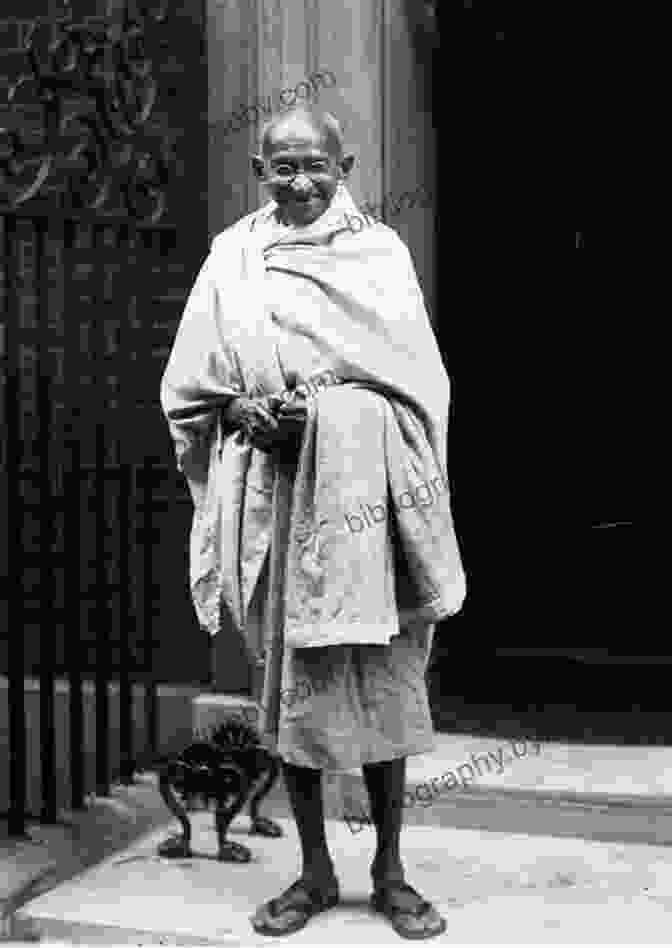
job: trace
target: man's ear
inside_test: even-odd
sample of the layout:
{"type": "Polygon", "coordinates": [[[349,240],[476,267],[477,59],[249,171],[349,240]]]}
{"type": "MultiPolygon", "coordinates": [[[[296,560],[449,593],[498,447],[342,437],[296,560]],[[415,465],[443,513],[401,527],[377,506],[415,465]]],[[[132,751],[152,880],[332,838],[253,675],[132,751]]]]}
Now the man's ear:
{"type": "Polygon", "coordinates": [[[355,161],[355,156],[351,154],[341,159],[339,166],[341,170],[344,177],[347,178],[351,171],[355,161]]]}
{"type": "Polygon", "coordinates": [[[260,180],[263,180],[265,176],[265,167],[263,158],[258,155],[251,155],[250,157],[253,174],[260,180]]]}

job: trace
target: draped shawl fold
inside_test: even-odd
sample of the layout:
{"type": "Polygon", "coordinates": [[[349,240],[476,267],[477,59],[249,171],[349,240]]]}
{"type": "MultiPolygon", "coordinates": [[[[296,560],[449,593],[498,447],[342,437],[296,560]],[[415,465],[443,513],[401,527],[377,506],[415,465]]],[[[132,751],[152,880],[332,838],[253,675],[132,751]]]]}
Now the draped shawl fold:
{"type": "Polygon", "coordinates": [[[408,250],[392,229],[361,217],[345,187],[340,187],[328,211],[311,226],[279,233],[271,225],[274,201],[216,236],[186,304],[161,385],[161,402],[175,445],[178,467],[186,476],[195,506],[190,543],[190,576],[193,599],[200,622],[214,635],[220,627],[221,604],[244,634],[247,611],[269,547],[277,469],[272,457],[251,447],[240,432],[226,430],[220,412],[231,397],[284,391],[288,378],[277,338],[306,339],[321,358],[321,371],[333,373],[340,383],[309,396],[306,431],[294,482],[291,532],[284,579],[286,645],[299,646],[389,641],[401,624],[421,618],[431,622],[460,610],[465,594],[465,581],[451,515],[446,466],[449,385],[408,250]],[[268,273],[288,302],[279,312],[268,309],[268,273]]]}

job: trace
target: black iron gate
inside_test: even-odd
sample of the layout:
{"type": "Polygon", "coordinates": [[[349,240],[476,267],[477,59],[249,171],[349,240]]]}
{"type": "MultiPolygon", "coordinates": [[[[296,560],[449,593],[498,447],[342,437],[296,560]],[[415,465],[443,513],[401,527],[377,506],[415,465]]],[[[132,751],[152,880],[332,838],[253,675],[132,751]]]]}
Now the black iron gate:
{"type": "Polygon", "coordinates": [[[0,128],[1,363],[2,485],[6,514],[0,622],[7,650],[9,741],[0,769],[9,769],[9,832],[25,832],[27,751],[25,676],[29,657],[39,656],[41,777],[41,819],[52,822],[57,816],[55,677],[65,675],[69,684],[69,780],[72,809],[83,808],[86,789],[107,796],[112,777],[130,782],[138,752],[157,749],[157,700],[152,661],[157,592],[153,566],[155,489],[173,475],[150,432],[157,424],[156,308],[175,317],[184,303],[184,293],[170,288],[171,251],[176,247],[175,229],[163,222],[171,160],[164,139],[147,131],[157,88],[143,45],[145,30],[164,16],[135,10],[114,34],[72,24],[37,26],[25,43],[31,71],[10,86],[6,114],[18,116],[17,127],[0,128]],[[95,788],[85,784],[83,683],[88,672],[95,676],[95,788]],[[132,683],[144,683],[147,746],[134,748],[132,683]],[[109,690],[112,679],[119,687],[119,761],[113,767],[109,751],[109,690]]]}

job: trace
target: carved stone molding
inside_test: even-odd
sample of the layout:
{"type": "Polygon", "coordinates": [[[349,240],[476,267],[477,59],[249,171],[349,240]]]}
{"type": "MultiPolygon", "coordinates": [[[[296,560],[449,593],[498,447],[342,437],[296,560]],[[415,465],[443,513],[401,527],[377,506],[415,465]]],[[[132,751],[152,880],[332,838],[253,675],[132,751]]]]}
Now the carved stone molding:
{"type": "Polygon", "coordinates": [[[127,0],[119,23],[99,26],[65,22],[34,22],[25,35],[24,48],[29,68],[7,87],[4,112],[9,118],[9,127],[0,127],[0,206],[15,208],[39,196],[58,194],[58,205],[75,213],[83,209],[155,223],[166,209],[166,189],[173,157],[171,142],[151,127],[150,121],[157,98],[158,89],[147,47],[148,27],[166,22],[166,1],[137,0],[131,9],[127,0]]]}

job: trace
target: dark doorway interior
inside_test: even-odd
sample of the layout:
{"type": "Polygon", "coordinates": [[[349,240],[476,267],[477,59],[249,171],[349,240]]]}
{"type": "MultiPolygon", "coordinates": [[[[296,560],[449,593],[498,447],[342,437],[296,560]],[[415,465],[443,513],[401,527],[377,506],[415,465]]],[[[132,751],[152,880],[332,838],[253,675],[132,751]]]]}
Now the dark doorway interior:
{"type": "Polygon", "coordinates": [[[448,59],[436,63],[437,82],[461,71],[462,79],[447,121],[440,121],[440,153],[450,156],[451,172],[439,181],[438,245],[440,281],[437,332],[453,389],[448,445],[448,466],[456,525],[468,578],[469,594],[462,614],[439,625],[430,674],[430,696],[438,730],[599,743],[672,743],[669,686],[672,655],[660,655],[658,589],[666,588],[640,508],[652,490],[641,431],[650,411],[637,378],[636,330],[631,322],[615,318],[625,305],[638,312],[625,290],[626,252],[612,237],[607,250],[563,261],[562,284],[570,302],[559,317],[553,308],[554,285],[546,279],[552,247],[521,233],[522,195],[530,193],[532,170],[523,150],[530,137],[511,124],[512,81],[504,54],[507,45],[486,39],[465,8],[462,34],[456,15],[448,59]],[[603,649],[556,647],[565,641],[606,643],[603,649]],[[569,344],[570,361],[564,364],[560,344],[569,344]],[[507,647],[515,641],[532,643],[526,650],[507,647]]]}
{"type": "Polygon", "coordinates": [[[670,666],[588,663],[569,657],[515,657],[498,655],[495,649],[484,657],[462,652],[449,656],[447,650],[439,657],[430,677],[430,692],[437,731],[448,733],[464,733],[502,738],[529,737],[543,741],[619,745],[669,745],[672,741],[672,725],[669,712],[669,690],[670,666]]]}
{"type": "MultiPolygon", "coordinates": [[[[430,694],[438,730],[507,737],[524,734],[546,740],[611,744],[672,744],[670,681],[672,677],[672,652],[656,634],[659,615],[651,589],[655,575],[643,533],[634,527],[587,528],[582,539],[584,553],[575,560],[575,569],[555,576],[558,585],[553,596],[553,579],[546,579],[539,596],[532,584],[519,588],[512,600],[502,601],[502,572],[485,553],[464,558],[470,573],[470,594],[462,614],[439,625],[430,677],[430,694]],[[596,642],[601,638],[606,646],[571,646],[571,641],[596,642]],[[510,647],[516,638],[531,643],[526,647],[510,647]]],[[[487,536],[475,518],[469,529],[472,540],[488,544],[487,536]]]]}

